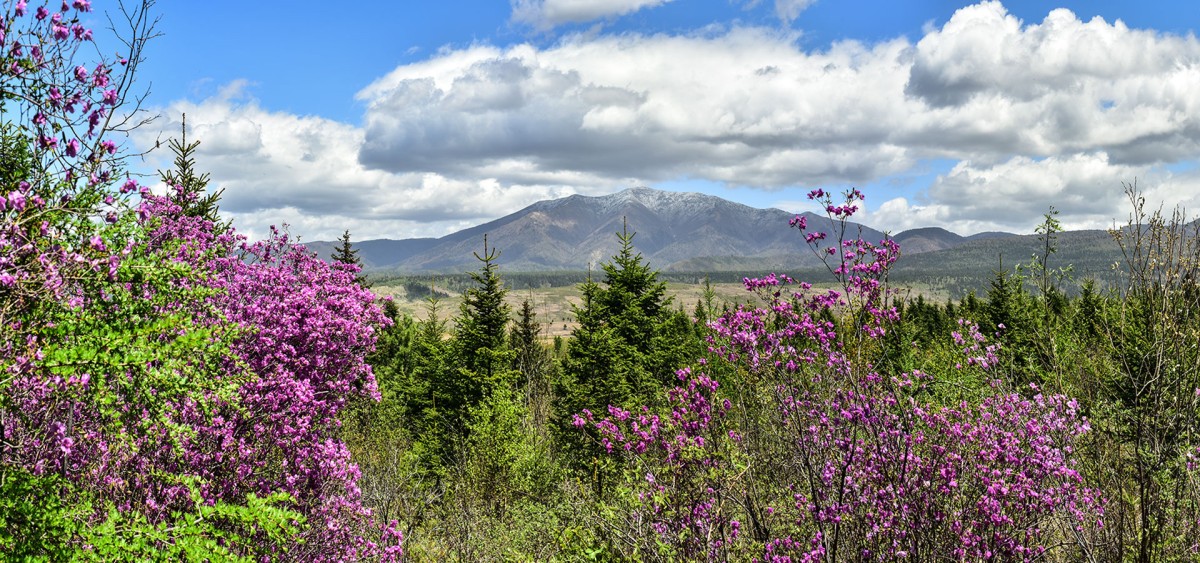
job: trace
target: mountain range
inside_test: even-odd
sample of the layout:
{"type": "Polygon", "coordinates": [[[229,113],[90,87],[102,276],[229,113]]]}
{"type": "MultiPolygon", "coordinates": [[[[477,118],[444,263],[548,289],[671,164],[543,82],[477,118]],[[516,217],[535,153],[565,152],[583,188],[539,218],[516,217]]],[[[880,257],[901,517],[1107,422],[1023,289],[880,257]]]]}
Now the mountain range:
{"type": "MultiPolygon", "coordinates": [[[[507,271],[582,270],[597,266],[617,252],[620,244],[616,234],[625,229],[634,234],[634,246],[653,266],[661,270],[718,271],[736,270],[752,265],[815,265],[816,260],[797,232],[787,227],[794,214],[777,209],[759,209],[705,194],[670,192],[641,187],[597,197],[574,195],[560,199],[540,201],[507,216],[441,237],[394,240],[381,239],[352,242],[366,270],[411,273],[459,273],[477,268],[474,252],[481,252],[485,233],[490,246],[500,249],[500,262],[507,271]]],[[[939,228],[918,235],[923,248],[943,248],[955,245],[963,238],[939,228]]],[[[807,213],[810,229],[831,231],[833,225],[827,218],[807,213]]],[[[336,242],[320,241],[305,245],[322,257],[332,254],[336,242]]],[[[871,241],[884,237],[882,232],[852,223],[849,227],[871,241]]]]}
{"type": "MultiPolygon", "coordinates": [[[[559,199],[540,201],[507,216],[441,237],[394,240],[383,239],[352,242],[366,270],[407,274],[458,273],[475,270],[479,265],[473,253],[482,251],[484,234],[488,236],[488,245],[501,251],[498,262],[508,271],[578,271],[599,265],[617,252],[620,243],[616,234],[626,228],[635,235],[632,243],[652,267],[663,271],[718,272],[808,268],[820,265],[801,235],[787,224],[796,215],[777,209],[759,209],[706,194],[670,192],[640,187],[598,197],[575,195],[559,199]]],[[[1027,247],[1036,247],[1036,236],[997,232],[962,236],[935,226],[904,231],[893,235],[907,257],[926,255],[908,265],[943,266],[967,256],[972,263],[990,262],[1009,250],[1010,261],[1028,261],[1027,247]]],[[[885,237],[884,232],[849,222],[847,236],[876,241],[885,237]]],[[[827,217],[805,212],[810,231],[829,231],[832,243],[834,224],[827,217]]],[[[337,242],[320,241],[305,244],[322,258],[331,255],[337,242]]],[[[1065,238],[1086,240],[1086,247],[1104,243],[1100,231],[1065,238]]]]}

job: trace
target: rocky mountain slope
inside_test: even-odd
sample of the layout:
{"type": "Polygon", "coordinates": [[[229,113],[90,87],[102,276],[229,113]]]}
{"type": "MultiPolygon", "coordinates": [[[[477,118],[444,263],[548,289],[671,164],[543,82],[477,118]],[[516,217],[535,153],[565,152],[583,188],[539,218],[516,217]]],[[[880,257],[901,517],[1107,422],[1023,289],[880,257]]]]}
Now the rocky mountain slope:
{"type": "MultiPolygon", "coordinates": [[[[645,188],[633,188],[605,196],[593,197],[576,195],[554,200],[540,201],[508,216],[436,239],[376,240],[353,242],[367,269],[411,273],[435,272],[459,273],[477,268],[473,253],[481,251],[485,232],[490,245],[501,250],[500,264],[508,271],[583,270],[609,258],[619,249],[616,234],[626,227],[636,233],[634,244],[653,267],[663,270],[698,271],[726,271],[786,266],[801,267],[816,265],[816,260],[798,232],[788,226],[793,214],[777,209],[758,209],[705,194],[669,192],[645,188]]],[[[936,227],[905,232],[895,236],[907,254],[950,249],[973,240],[936,227]]],[[[877,241],[886,236],[878,230],[852,223],[847,234],[877,241]]],[[[808,213],[809,229],[832,231],[833,227],[828,218],[808,213]]],[[[332,253],[335,243],[317,242],[306,245],[323,257],[332,253]]]]}

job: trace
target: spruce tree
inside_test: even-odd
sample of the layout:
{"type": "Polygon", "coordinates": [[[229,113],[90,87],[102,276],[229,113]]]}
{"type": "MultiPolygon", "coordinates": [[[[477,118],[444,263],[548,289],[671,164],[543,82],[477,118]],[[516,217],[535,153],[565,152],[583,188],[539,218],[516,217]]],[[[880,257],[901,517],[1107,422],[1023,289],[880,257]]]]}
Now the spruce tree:
{"type": "Polygon", "coordinates": [[[513,352],[512,368],[519,374],[525,391],[525,402],[535,428],[544,429],[549,416],[552,389],[553,363],[549,352],[541,341],[542,329],[533,306],[529,299],[524,299],[516,320],[509,333],[509,345],[513,352]]]}
{"type": "Polygon", "coordinates": [[[446,382],[451,381],[453,371],[448,341],[446,340],[447,324],[438,312],[440,303],[435,294],[426,300],[426,317],[417,324],[412,346],[412,359],[411,372],[397,382],[397,387],[401,389],[399,400],[403,402],[406,419],[405,425],[414,437],[415,448],[418,456],[426,467],[443,467],[451,457],[458,435],[449,431],[455,418],[452,414],[453,391],[447,389],[446,382]]]}
{"type": "Polygon", "coordinates": [[[496,260],[500,251],[490,247],[485,236],[483,254],[475,253],[476,258],[483,264],[480,270],[470,274],[474,285],[465,291],[453,334],[448,373],[436,383],[439,409],[450,430],[466,437],[469,410],[480,404],[496,387],[514,387],[516,378],[510,367],[511,353],[507,346],[507,327],[511,309],[504,301],[507,291],[499,275],[496,260]]]}
{"type": "Polygon", "coordinates": [[[675,382],[675,371],[697,357],[702,349],[691,321],[683,311],[670,308],[672,301],[666,294],[666,285],[633,247],[634,234],[625,223],[621,232],[616,233],[621,246],[610,262],[601,265],[604,275],[603,286],[590,279],[580,287],[584,302],[574,310],[578,324],[572,335],[563,364],[564,408],[558,420],[569,424],[571,416],[585,408],[595,413],[605,413],[609,405],[629,407],[657,402],[665,385],[675,382]]]}
{"type": "Polygon", "coordinates": [[[413,420],[420,416],[420,408],[410,410],[409,405],[414,401],[428,400],[427,393],[413,392],[412,381],[419,362],[418,351],[421,326],[409,315],[400,311],[394,301],[386,300],[383,307],[385,316],[391,321],[391,325],[380,329],[375,351],[367,358],[373,369],[382,399],[380,405],[388,410],[398,410],[405,420],[413,420]]]}
{"type": "Polygon", "coordinates": [[[488,246],[487,236],[484,235],[484,254],[473,253],[483,265],[479,271],[469,273],[474,285],[465,292],[455,333],[456,345],[461,352],[462,368],[477,374],[482,381],[491,381],[498,371],[494,355],[506,349],[507,326],[510,316],[510,307],[504,301],[507,291],[498,273],[497,259],[499,251],[488,246]]]}
{"type": "Polygon", "coordinates": [[[369,287],[366,281],[366,277],[361,274],[362,268],[362,263],[358,255],[358,250],[354,249],[350,241],[350,233],[347,228],[339,240],[339,243],[331,257],[333,261],[340,264],[356,266],[359,270],[355,277],[358,284],[364,287],[369,287]]]}
{"type": "Polygon", "coordinates": [[[587,281],[580,286],[582,304],[573,307],[577,323],[567,344],[566,356],[563,361],[563,388],[560,393],[564,399],[561,411],[563,425],[569,427],[573,415],[587,409],[599,414],[604,414],[607,405],[625,405],[632,399],[632,387],[626,376],[628,369],[628,355],[624,345],[607,321],[607,316],[598,303],[598,296],[604,290],[593,281],[589,273],[587,281]]]}
{"type": "Polygon", "coordinates": [[[200,144],[198,140],[190,143],[187,141],[186,114],[182,118],[181,139],[169,139],[167,145],[174,155],[174,170],[159,171],[161,181],[172,187],[176,187],[178,191],[172,195],[172,199],[182,207],[184,215],[204,218],[214,223],[222,230],[226,230],[230,224],[221,222],[218,213],[218,203],[224,189],[211,193],[207,193],[207,187],[210,177],[209,173],[198,174],[195,170],[195,153],[200,144]]]}
{"type": "Polygon", "coordinates": [[[623,223],[623,230],[617,234],[620,245],[620,249],[610,262],[603,264],[605,289],[597,294],[597,303],[621,339],[633,346],[641,354],[649,354],[652,337],[658,329],[656,325],[671,302],[670,298],[666,296],[666,283],[658,279],[658,272],[653,270],[643,260],[642,255],[634,250],[633,241],[635,234],[629,232],[627,223],[623,223]]]}
{"type": "Polygon", "coordinates": [[[533,305],[529,299],[524,299],[521,304],[521,308],[509,333],[510,346],[515,352],[513,368],[524,371],[529,367],[540,362],[545,352],[539,341],[542,329],[537,320],[533,305]]]}

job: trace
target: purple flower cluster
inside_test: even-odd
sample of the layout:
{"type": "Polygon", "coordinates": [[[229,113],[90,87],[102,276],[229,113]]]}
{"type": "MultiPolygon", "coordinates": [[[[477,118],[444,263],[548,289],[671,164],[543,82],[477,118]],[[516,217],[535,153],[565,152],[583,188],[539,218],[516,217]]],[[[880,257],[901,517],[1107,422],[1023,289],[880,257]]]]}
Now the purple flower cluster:
{"type": "MultiPolygon", "coordinates": [[[[288,240],[287,235],[274,229],[270,239],[249,244],[228,233],[215,233],[211,221],[179,215],[179,206],[164,198],[147,198],[151,242],[183,241],[174,252],[176,260],[203,271],[214,292],[208,303],[218,312],[210,322],[231,324],[237,328],[231,345],[232,359],[224,367],[222,376],[241,381],[233,406],[212,420],[202,415],[189,421],[197,430],[195,438],[186,442],[186,460],[205,481],[205,499],[239,498],[248,493],[286,492],[296,499],[311,525],[302,537],[305,546],[289,555],[312,561],[372,559],[381,553],[380,546],[357,535],[369,521],[371,512],[362,506],[357,481],[360,476],[344,443],[338,437],[341,411],[356,395],[379,400],[378,391],[365,355],[374,348],[375,328],[387,322],[371,292],[357,284],[352,269],[331,266],[288,240]]],[[[390,544],[399,545],[394,525],[389,528],[390,544]]]]}
{"type": "MultiPolygon", "coordinates": [[[[161,528],[200,505],[242,506],[250,496],[288,498],[286,507],[303,519],[299,534],[280,546],[278,537],[256,527],[229,529],[242,540],[223,547],[280,561],[398,560],[402,537],[395,523],[379,527],[361,501],[357,469],[339,436],[342,411],[356,397],[379,398],[373,375],[363,356],[374,348],[375,328],[386,322],[371,293],[357,285],[352,269],[331,267],[275,232],[268,241],[251,244],[201,218],[183,216],[179,203],[119,178],[119,145],[103,136],[129,85],[129,58],[78,65],[71,60],[92,37],[79,16],[92,8],[87,0],[31,8],[22,0],[0,12],[0,88],[5,94],[6,121],[19,126],[3,130],[5,175],[0,191],[0,472],[56,477],[74,493],[63,502],[79,504],[84,527],[108,521],[114,513],[161,528]]],[[[90,547],[68,537],[58,540],[85,550],[90,547]]]]}
{"type": "MultiPolygon", "coordinates": [[[[825,256],[840,289],[818,292],[806,283],[789,296],[782,288],[793,280],[778,276],[745,280],[747,289],[764,293],[765,306],[739,308],[710,323],[712,362],[701,361],[706,371],[680,370],[680,384],[670,392],[669,414],[659,416],[644,406],[637,416],[613,405],[604,419],[585,412],[575,423],[595,427],[606,450],[638,464],[637,475],[645,474],[637,495],[661,545],[689,558],[753,557],[771,561],[890,560],[912,557],[980,560],[1036,558],[1083,527],[1102,526],[1104,499],[1084,483],[1073,456],[1075,442],[1090,429],[1073,400],[1031,391],[1031,397],[1007,390],[998,379],[979,403],[937,404],[926,392],[932,376],[920,371],[880,373],[868,352],[886,345],[885,335],[899,317],[888,301],[886,274],[900,253],[893,240],[874,244],[838,237],[839,254],[819,249],[825,233],[807,233],[808,223],[801,217],[793,220],[818,253],[825,256]],[[709,373],[722,374],[721,385],[709,373]]],[[[958,368],[985,372],[996,369],[998,344],[989,342],[974,323],[964,320],[951,336],[963,358],[958,368]]],[[[862,194],[848,191],[845,204],[834,205],[827,193],[816,189],[810,197],[827,202],[831,218],[842,223],[857,210],[862,194]]]]}

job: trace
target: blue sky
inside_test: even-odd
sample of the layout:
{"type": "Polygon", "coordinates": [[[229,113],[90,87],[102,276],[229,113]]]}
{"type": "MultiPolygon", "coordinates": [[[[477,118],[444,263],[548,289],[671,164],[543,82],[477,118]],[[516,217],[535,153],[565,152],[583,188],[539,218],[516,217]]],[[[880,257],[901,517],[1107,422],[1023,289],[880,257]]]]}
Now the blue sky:
{"type": "MultiPolygon", "coordinates": [[[[131,139],[139,148],[176,133],[186,112],[191,136],[202,141],[198,162],[226,192],[223,210],[251,236],[283,222],[306,240],[330,239],[348,227],[358,239],[436,236],[509,213],[540,199],[580,193],[598,196],[636,185],[710,193],[759,207],[807,210],[803,196],[810,187],[861,187],[868,195],[867,223],[886,230],[939,225],[961,233],[1001,229],[1027,233],[1050,204],[1069,228],[1104,228],[1125,215],[1120,182],[1137,179],[1153,199],[1198,207],[1200,183],[1195,166],[1200,139],[1200,45],[1192,35],[1200,15],[1188,2],[1044,1],[1010,2],[773,0],[543,0],[424,2],[272,3],[216,1],[159,3],[161,37],[151,42],[138,80],[151,90],[145,106],[161,118],[131,139]]],[[[150,171],[170,155],[159,153],[143,165],[150,171]]]]}

